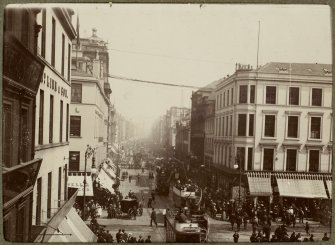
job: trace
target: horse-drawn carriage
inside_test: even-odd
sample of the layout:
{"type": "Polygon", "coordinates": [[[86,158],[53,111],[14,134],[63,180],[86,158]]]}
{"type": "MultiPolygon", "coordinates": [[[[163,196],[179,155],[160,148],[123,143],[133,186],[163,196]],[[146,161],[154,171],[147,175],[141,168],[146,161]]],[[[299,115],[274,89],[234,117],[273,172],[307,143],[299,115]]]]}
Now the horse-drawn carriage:
{"type": "Polygon", "coordinates": [[[130,217],[142,216],[143,212],[143,208],[142,207],[139,203],[137,199],[123,199],[122,201],[121,199],[120,205],[121,207],[119,211],[119,216],[123,216],[125,214],[129,216],[130,217]]]}

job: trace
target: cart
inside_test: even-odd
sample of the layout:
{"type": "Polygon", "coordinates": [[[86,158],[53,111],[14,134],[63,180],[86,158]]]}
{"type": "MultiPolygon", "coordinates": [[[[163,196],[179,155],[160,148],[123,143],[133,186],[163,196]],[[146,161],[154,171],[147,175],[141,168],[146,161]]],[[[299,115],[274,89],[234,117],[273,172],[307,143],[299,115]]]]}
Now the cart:
{"type": "Polygon", "coordinates": [[[139,203],[137,199],[124,199],[122,200],[121,201],[121,212],[124,213],[129,214],[127,215],[131,217],[136,216],[142,216],[143,212],[143,209],[139,203]],[[135,216],[134,213],[135,209],[136,211],[135,216]]]}

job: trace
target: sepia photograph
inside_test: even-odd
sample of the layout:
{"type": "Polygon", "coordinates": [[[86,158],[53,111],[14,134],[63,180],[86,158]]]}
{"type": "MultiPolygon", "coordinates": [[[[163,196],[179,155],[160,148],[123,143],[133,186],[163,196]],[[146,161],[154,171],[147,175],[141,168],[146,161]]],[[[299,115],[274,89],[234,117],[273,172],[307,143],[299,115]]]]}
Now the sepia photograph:
{"type": "Polygon", "coordinates": [[[73,243],[163,243],[320,242],[332,240],[332,184],[333,143],[332,8],[324,4],[227,4],[185,3],[181,4],[109,3],[51,3],[8,4],[3,7],[2,67],[2,170],[3,241],[26,243],[73,243]]]}

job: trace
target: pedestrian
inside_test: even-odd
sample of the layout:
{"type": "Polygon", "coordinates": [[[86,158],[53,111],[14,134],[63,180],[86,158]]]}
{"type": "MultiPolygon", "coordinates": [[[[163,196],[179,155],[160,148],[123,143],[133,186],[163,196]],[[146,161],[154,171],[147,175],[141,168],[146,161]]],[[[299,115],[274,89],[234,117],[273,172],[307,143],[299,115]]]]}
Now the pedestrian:
{"type": "Polygon", "coordinates": [[[152,201],[155,202],[155,192],[153,190],[151,193],[152,201]]]}
{"type": "Polygon", "coordinates": [[[157,228],[157,225],[158,227],[156,219],[157,217],[156,212],[153,207],[152,210],[151,217],[150,226],[152,226],[152,222],[154,222],[157,228]]]}
{"type": "Polygon", "coordinates": [[[122,233],[120,228],[119,230],[116,234],[116,237],[117,243],[121,242],[122,237],[122,233]]]}
{"type": "Polygon", "coordinates": [[[314,235],[312,233],[309,239],[309,241],[314,241],[314,235]]]}
{"type": "Polygon", "coordinates": [[[235,232],[233,235],[234,243],[238,243],[239,235],[236,229],[235,232]]]}
{"type": "Polygon", "coordinates": [[[247,230],[248,218],[249,217],[245,214],[243,218],[244,230],[247,230]]]}
{"type": "Polygon", "coordinates": [[[147,240],[146,238],[144,242],[147,243],[151,243],[151,237],[150,234],[147,238],[147,240]]]}
{"type": "Polygon", "coordinates": [[[147,204],[148,208],[152,208],[152,199],[150,196],[148,200],[148,206],[147,204]]]}
{"type": "Polygon", "coordinates": [[[126,243],[128,239],[128,234],[126,233],[124,229],[122,229],[122,241],[123,239],[126,243]]]}
{"type": "Polygon", "coordinates": [[[137,239],[137,243],[144,243],[144,240],[140,234],[138,241],[137,239]]]}
{"type": "Polygon", "coordinates": [[[107,230],[106,238],[106,242],[109,243],[113,243],[114,242],[113,237],[110,233],[110,232],[111,231],[107,230]]]}
{"type": "Polygon", "coordinates": [[[310,233],[309,234],[310,227],[308,222],[306,222],[305,227],[306,234],[309,235],[310,233]]]}
{"type": "Polygon", "coordinates": [[[128,178],[129,178],[129,183],[131,183],[132,176],[130,174],[128,178]]]}
{"type": "Polygon", "coordinates": [[[329,236],[328,238],[327,233],[324,233],[324,235],[322,239],[322,241],[329,241],[329,236]]]}
{"type": "Polygon", "coordinates": [[[140,176],[139,172],[137,176],[138,182],[140,181],[140,176]]]}

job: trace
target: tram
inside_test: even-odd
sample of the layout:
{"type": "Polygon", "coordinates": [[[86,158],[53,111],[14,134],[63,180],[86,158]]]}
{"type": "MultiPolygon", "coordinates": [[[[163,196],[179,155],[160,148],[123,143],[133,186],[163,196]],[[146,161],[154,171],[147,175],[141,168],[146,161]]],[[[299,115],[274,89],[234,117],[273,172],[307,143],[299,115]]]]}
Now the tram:
{"type": "Polygon", "coordinates": [[[178,242],[183,243],[199,243],[207,241],[208,225],[208,220],[207,216],[200,214],[188,214],[186,215],[177,210],[168,210],[166,214],[166,243],[174,243],[178,242]]]}

